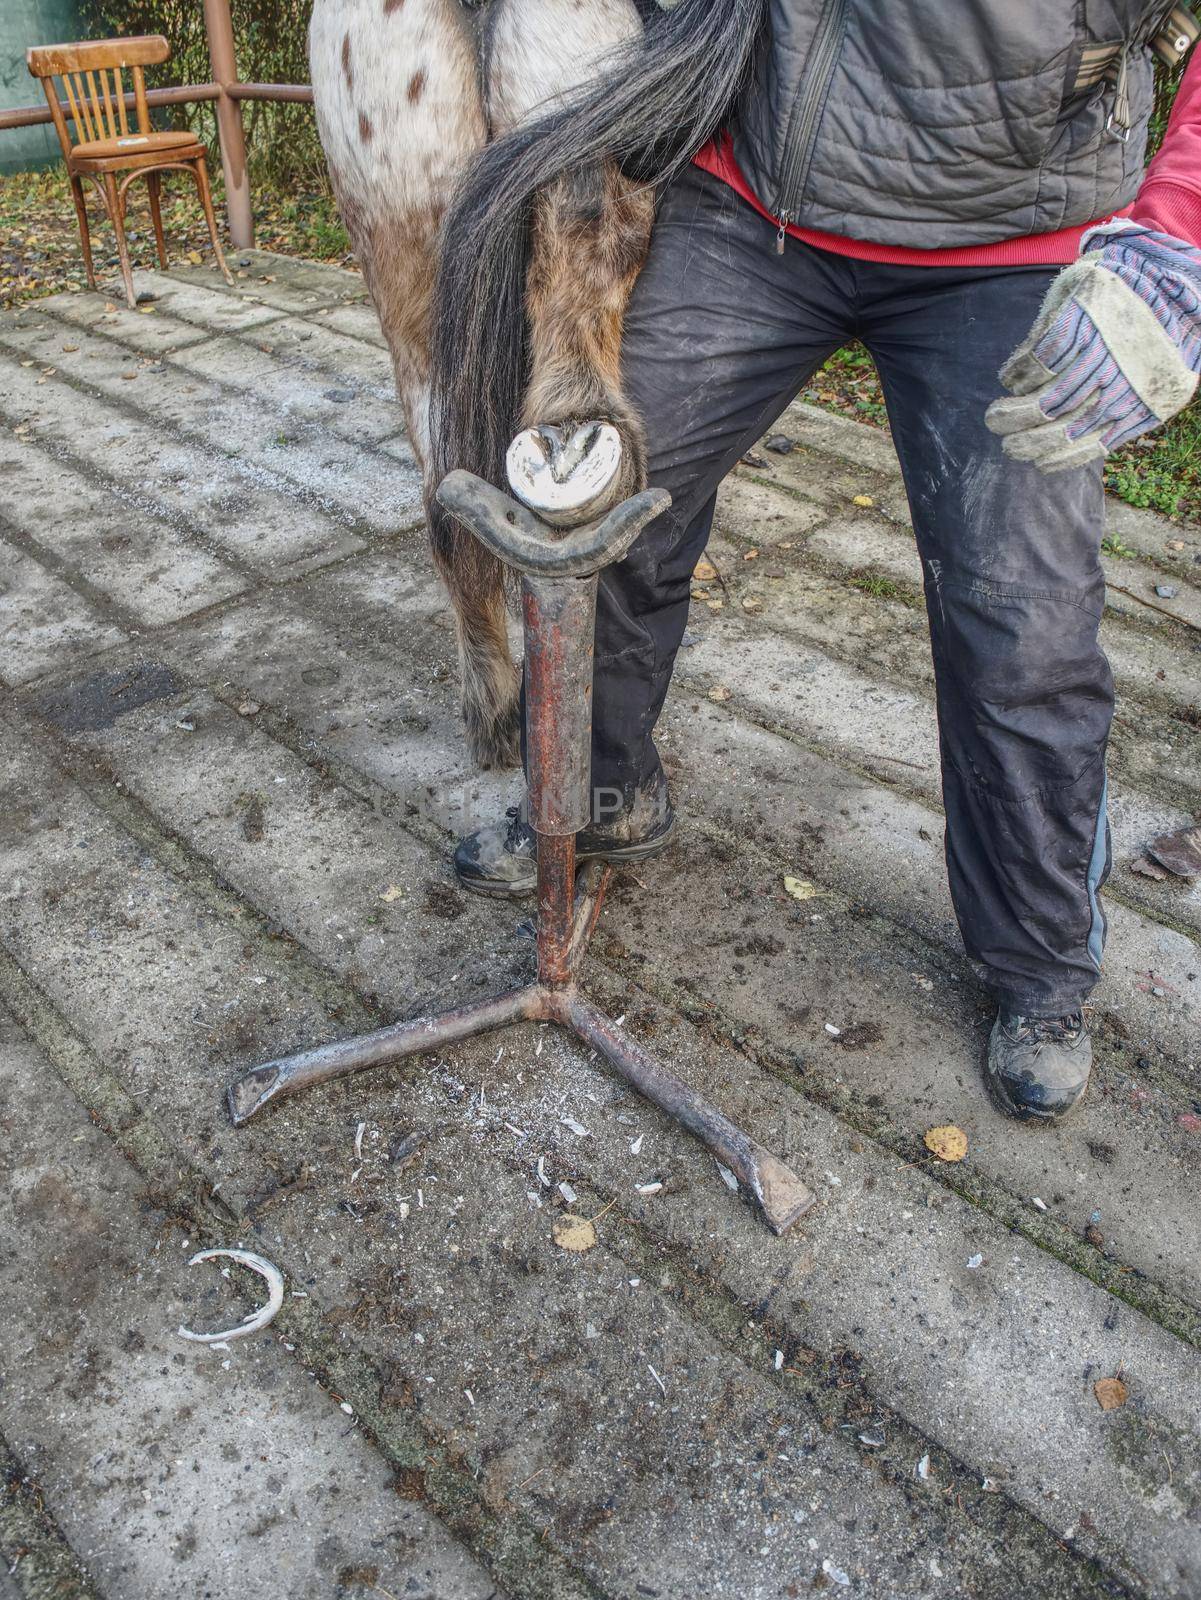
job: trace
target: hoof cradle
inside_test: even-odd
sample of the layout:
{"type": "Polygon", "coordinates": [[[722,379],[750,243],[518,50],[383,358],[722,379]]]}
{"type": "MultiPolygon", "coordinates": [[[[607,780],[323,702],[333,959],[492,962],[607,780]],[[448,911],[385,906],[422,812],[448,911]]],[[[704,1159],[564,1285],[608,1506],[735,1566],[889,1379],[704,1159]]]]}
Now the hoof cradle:
{"type": "Polygon", "coordinates": [[[580,524],[609,509],[621,468],[622,446],[619,432],[609,423],[589,422],[568,433],[554,425],[543,425],[523,431],[509,445],[506,461],[510,489],[523,504],[552,526],[564,527],[580,524]]]}

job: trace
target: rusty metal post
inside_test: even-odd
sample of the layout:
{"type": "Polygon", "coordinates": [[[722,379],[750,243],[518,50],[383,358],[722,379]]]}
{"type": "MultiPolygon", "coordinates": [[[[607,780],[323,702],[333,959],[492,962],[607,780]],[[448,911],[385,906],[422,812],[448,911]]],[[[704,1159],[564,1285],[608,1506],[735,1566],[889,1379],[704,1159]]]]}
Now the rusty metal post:
{"type": "Polygon", "coordinates": [[[234,248],[250,248],[254,242],[252,210],[246,163],[245,139],[240,100],[230,90],[239,83],[229,0],[204,0],[204,16],[213,77],[220,91],[216,101],[217,128],[223,168],[230,239],[234,248]]]}
{"type": "Polygon", "coordinates": [[[653,1058],[641,1045],[578,993],[574,979],[609,883],[610,869],[592,861],[576,880],[575,836],[590,820],[590,736],[595,612],[599,570],[626,553],[642,527],[671,502],[663,491],[645,491],[568,533],[552,527],[496,488],[459,471],[444,479],[437,496],[485,545],[523,576],[529,812],[537,843],[538,977],[525,988],[463,1008],[432,1014],[267,1063],[230,1085],[228,1103],[234,1123],[244,1123],[271,1101],[305,1087],[460,1040],[523,1019],[557,1022],[602,1054],[625,1080],[706,1145],[753,1201],[774,1233],[783,1233],[815,1203],[815,1195],[789,1167],[653,1058]]]}
{"type": "Polygon", "coordinates": [[[599,1051],[628,1083],[700,1140],[735,1175],[759,1205],[769,1226],[779,1235],[815,1204],[815,1195],[790,1168],[659,1063],[615,1023],[574,992],[567,996],[562,1019],[583,1041],[599,1051]]]}
{"type": "Polygon", "coordinates": [[[227,1090],[227,1105],[235,1127],[246,1122],[269,1103],[320,1083],[412,1055],[455,1044],[480,1033],[541,1015],[541,997],[534,985],[463,1007],[397,1023],[348,1040],[340,1040],[264,1064],[238,1078],[227,1090]]]}
{"type": "Polygon", "coordinates": [[[530,822],[538,836],[538,951],[540,980],[553,988],[570,981],[574,915],[575,835],[589,823],[591,709],[597,576],[575,578],[524,577],[523,584],[524,655],[526,676],[526,732],[529,772],[528,794],[530,822]]]}

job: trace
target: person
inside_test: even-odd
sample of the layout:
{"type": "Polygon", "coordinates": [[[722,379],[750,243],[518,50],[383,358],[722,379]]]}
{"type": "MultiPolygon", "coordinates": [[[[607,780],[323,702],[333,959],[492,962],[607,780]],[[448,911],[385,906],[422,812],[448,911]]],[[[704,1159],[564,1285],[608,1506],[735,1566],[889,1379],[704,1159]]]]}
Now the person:
{"type": "MultiPolygon", "coordinates": [[[[992,1100],[1013,1117],[1053,1121],[1079,1102],[1093,1057],[1082,1005],[1099,978],[1106,924],[1100,893],[1110,868],[1105,763],[1114,687],[1097,635],[1102,611],[1103,457],[1162,421],[1192,399],[1201,365],[1201,69],[1190,55],[1161,148],[1143,175],[1156,51],[1182,56],[1198,28],[1187,10],[1134,0],[1082,8],[1067,0],[896,0],[776,0],[758,66],[730,125],[661,196],[651,248],[628,310],[622,354],[627,393],[647,426],[650,483],[670,489],[673,505],[601,579],[596,640],[592,746],[593,822],[576,840],[580,857],[632,862],[664,848],[675,821],[653,735],[685,627],[693,570],[709,538],[718,483],[828,358],[850,339],[860,339],[878,367],[923,567],[936,682],[950,890],[969,959],[998,1002],[984,1073],[992,1100]]],[[[534,840],[523,809],[461,841],[454,862],[464,887],[490,894],[524,894],[534,886],[534,840]]]]}

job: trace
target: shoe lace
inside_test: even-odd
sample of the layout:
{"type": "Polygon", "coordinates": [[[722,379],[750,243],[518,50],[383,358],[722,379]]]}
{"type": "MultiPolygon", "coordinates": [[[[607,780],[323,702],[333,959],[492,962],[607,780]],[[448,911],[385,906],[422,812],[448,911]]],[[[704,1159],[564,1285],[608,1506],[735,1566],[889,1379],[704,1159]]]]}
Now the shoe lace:
{"type": "Polygon", "coordinates": [[[1018,1017],[1013,1019],[1012,1030],[1020,1038],[1031,1039],[1036,1045],[1071,1042],[1079,1034],[1084,1026],[1082,1013],[1078,1011],[1056,1018],[1028,1018],[1018,1017]]]}
{"type": "Polygon", "coordinates": [[[510,847],[514,847],[520,838],[523,826],[521,818],[521,804],[515,804],[506,808],[505,814],[507,821],[506,839],[510,847]]]}

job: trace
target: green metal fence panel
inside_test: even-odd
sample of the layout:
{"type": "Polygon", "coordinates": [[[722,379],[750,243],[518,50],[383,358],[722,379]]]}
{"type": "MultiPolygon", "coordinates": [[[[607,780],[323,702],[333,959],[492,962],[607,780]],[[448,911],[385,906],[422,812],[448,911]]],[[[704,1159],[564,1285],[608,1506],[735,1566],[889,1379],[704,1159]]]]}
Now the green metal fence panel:
{"type": "MultiPolygon", "coordinates": [[[[45,103],[41,85],[28,74],[24,55],[29,46],[77,40],[83,36],[77,0],[0,0],[0,109],[45,103]]],[[[0,173],[26,170],[50,164],[60,156],[58,142],[51,125],[0,131],[0,173]]]]}

